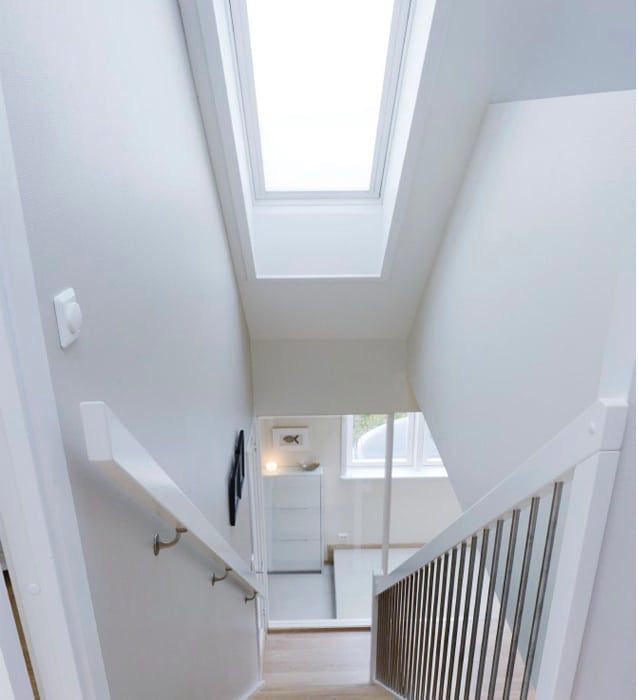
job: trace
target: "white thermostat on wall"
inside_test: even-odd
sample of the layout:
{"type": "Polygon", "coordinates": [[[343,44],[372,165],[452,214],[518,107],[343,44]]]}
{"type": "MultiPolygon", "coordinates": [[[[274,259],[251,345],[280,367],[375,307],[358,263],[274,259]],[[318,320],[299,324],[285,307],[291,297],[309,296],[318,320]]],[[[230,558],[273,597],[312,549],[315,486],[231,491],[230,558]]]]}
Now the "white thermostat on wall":
{"type": "Polygon", "coordinates": [[[69,346],[79,337],[82,324],[82,311],[77,301],[75,292],[73,288],[68,288],[58,294],[54,297],[54,306],[57,320],[60,342],[60,344],[63,349],[69,346]]]}

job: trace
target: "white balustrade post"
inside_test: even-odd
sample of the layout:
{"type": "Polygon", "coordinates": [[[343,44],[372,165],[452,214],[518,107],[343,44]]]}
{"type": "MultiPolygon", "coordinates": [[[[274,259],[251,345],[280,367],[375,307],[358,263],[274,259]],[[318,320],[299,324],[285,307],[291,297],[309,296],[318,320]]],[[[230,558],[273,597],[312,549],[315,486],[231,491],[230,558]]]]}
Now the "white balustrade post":
{"type": "Polygon", "coordinates": [[[536,696],[537,700],[569,700],[580,653],[583,634],[586,623],[615,476],[619,452],[597,452],[575,468],[568,499],[564,528],[550,609],[546,636],[541,658],[536,696]]]}
{"type": "Polygon", "coordinates": [[[394,413],[387,414],[386,427],[385,473],[384,480],[383,526],[382,535],[382,570],[384,575],[387,575],[389,570],[389,547],[391,516],[391,502],[392,480],[394,433],[394,413]]]}
{"type": "Polygon", "coordinates": [[[378,632],[378,600],[376,588],[376,577],[374,574],[371,581],[372,589],[372,600],[371,623],[370,665],[370,682],[373,683],[376,679],[376,652],[378,632]]]}

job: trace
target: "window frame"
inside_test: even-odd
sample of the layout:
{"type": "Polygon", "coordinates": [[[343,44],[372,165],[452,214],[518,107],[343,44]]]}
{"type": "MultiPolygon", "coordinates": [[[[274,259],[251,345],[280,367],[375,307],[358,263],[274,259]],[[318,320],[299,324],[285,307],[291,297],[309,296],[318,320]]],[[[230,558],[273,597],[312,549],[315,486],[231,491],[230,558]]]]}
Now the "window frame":
{"type": "Polygon", "coordinates": [[[374,151],[370,185],[369,190],[266,191],[252,59],[246,0],[227,0],[235,57],[238,90],[241,100],[244,137],[248,156],[250,177],[253,197],[256,202],[272,202],[308,200],[314,203],[323,200],[335,201],[354,200],[378,200],[382,197],[385,169],[395,115],[397,98],[400,89],[404,52],[409,30],[412,0],[394,0],[393,10],[374,151]]]}
{"type": "MultiPolygon", "coordinates": [[[[426,432],[430,433],[422,413],[408,412],[409,419],[408,438],[408,459],[393,459],[393,478],[401,478],[448,477],[441,457],[426,459],[424,453],[426,432]]],[[[341,478],[347,479],[358,478],[364,478],[375,479],[384,478],[385,466],[385,459],[353,460],[352,455],[353,427],[354,414],[342,415],[341,446],[341,478]]]]}

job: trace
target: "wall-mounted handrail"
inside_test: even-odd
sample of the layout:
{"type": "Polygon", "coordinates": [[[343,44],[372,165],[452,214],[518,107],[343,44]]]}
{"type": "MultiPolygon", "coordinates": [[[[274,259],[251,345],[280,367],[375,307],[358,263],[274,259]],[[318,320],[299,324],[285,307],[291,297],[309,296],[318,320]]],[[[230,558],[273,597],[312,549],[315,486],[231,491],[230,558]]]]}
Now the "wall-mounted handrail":
{"type": "Polygon", "coordinates": [[[538,700],[570,697],[579,656],[626,420],[627,402],[601,399],[593,404],[506,479],[465,512],[451,526],[388,575],[374,577],[373,592],[371,678],[402,698],[481,697],[484,691],[492,698],[501,684],[504,699],[514,695],[526,700],[532,691],[538,700]],[[569,494],[561,506],[563,485],[569,483],[569,494]],[[535,575],[529,580],[533,559],[536,563],[535,575]],[[544,625],[545,635],[539,648],[540,629],[544,625]],[[553,584],[549,590],[550,568],[554,570],[553,584]],[[515,668],[523,668],[523,676],[515,676],[515,668]],[[561,536],[555,539],[561,518],[561,536]]]}
{"type": "Polygon", "coordinates": [[[82,421],[89,460],[100,465],[104,471],[122,483],[122,476],[126,477],[123,483],[139,497],[150,498],[157,510],[175,527],[183,528],[205,548],[217,567],[226,571],[249,595],[258,594],[264,596],[263,587],[246,563],[206,517],[117,418],[104,402],[93,401],[80,403],[82,421]]]}

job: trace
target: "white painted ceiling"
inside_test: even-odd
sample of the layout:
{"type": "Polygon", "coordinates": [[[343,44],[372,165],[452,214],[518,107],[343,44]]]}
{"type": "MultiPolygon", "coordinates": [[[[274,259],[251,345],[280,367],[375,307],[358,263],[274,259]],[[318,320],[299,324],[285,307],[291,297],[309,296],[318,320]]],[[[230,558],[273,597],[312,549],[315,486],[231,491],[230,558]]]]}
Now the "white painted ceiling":
{"type": "Polygon", "coordinates": [[[247,280],[242,261],[233,256],[250,333],[253,338],[317,338],[328,339],[365,338],[404,338],[408,335],[487,105],[494,102],[634,88],[635,84],[635,8],[632,0],[437,0],[428,51],[436,51],[435,70],[423,76],[419,114],[426,120],[423,142],[418,153],[410,154],[417,159],[406,215],[393,256],[388,277],[374,280],[247,280]]]}

